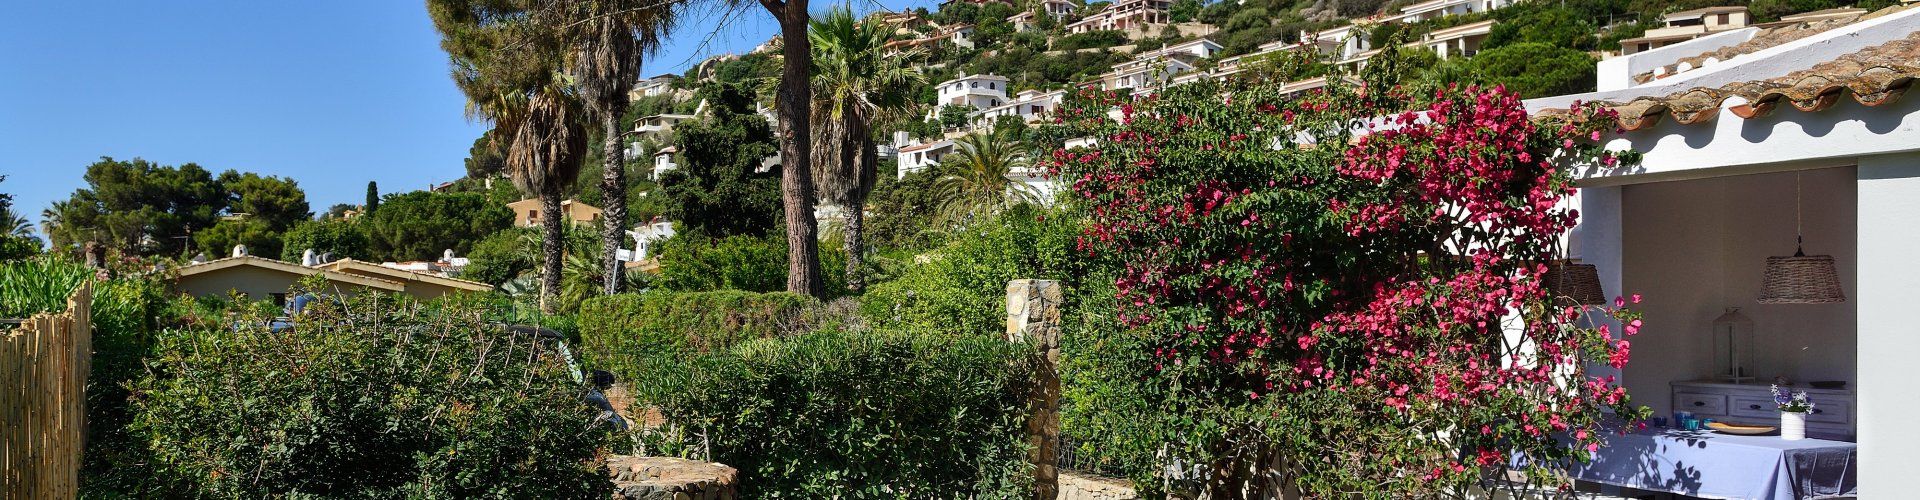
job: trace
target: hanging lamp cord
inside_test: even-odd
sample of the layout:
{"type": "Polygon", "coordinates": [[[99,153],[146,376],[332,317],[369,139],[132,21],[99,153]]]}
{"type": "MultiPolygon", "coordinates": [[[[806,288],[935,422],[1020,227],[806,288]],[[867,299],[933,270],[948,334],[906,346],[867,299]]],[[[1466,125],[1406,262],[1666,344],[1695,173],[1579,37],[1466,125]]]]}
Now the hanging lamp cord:
{"type": "Polygon", "coordinates": [[[1796,252],[1793,257],[1805,257],[1803,249],[1803,203],[1802,199],[1803,195],[1802,173],[1796,171],[1796,252]]]}

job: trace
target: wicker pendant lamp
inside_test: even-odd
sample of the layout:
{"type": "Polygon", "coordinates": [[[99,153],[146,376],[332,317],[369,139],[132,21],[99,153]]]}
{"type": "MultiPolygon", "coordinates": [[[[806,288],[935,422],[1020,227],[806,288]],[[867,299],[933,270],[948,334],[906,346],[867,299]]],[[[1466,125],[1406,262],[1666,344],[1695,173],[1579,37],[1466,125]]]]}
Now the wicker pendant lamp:
{"type": "Polygon", "coordinates": [[[1544,279],[1556,302],[1565,305],[1574,305],[1585,306],[1605,304],[1607,300],[1599,280],[1596,266],[1589,264],[1581,264],[1576,261],[1567,260],[1554,262],[1549,267],[1544,279]]]}
{"type": "Polygon", "coordinates": [[[1803,237],[1801,233],[1801,194],[1800,177],[1796,173],[1796,253],[1789,257],[1767,257],[1763,284],[1763,291],[1757,302],[1765,304],[1807,304],[1838,303],[1846,301],[1837,271],[1834,258],[1829,255],[1807,256],[1803,250],[1803,237]]]}

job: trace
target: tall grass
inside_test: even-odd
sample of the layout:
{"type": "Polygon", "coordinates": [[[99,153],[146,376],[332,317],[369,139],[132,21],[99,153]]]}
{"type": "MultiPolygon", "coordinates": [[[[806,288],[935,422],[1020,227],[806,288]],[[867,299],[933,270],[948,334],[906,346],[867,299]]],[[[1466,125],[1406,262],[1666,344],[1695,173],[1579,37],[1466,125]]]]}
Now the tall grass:
{"type": "Polygon", "coordinates": [[[0,262],[0,318],[24,319],[38,313],[63,311],[66,307],[66,300],[77,286],[93,275],[92,271],[79,264],[43,256],[37,258],[13,261],[0,262]]]}

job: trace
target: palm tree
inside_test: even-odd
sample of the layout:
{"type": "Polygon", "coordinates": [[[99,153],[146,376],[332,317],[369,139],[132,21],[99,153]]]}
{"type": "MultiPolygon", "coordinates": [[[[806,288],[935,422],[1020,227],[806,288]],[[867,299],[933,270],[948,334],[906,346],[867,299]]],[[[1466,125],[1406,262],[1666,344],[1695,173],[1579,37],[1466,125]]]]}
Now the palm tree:
{"type": "Polygon", "coordinates": [[[957,140],[956,151],[943,159],[939,177],[935,179],[933,189],[940,221],[950,226],[970,224],[1010,206],[1039,201],[1039,195],[1029,185],[1012,181],[1007,176],[1011,171],[1031,167],[1031,161],[1022,150],[1021,144],[1004,131],[969,134],[957,140]]]}
{"type": "Polygon", "coordinates": [[[542,204],[543,258],[541,281],[541,308],[552,313],[563,271],[565,254],[564,224],[569,221],[562,212],[561,202],[564,191],[577,180],[587,147],[582,109],[576,97],[568,93],[566,88],[556,84],[544,88],[529,99],[523,120],[515,128],[507,155],[507,171],[517,187],[540,198],[542,204]]]}
{"type": "Polygon", "coordinates": [[[885,55],[884,49],[893,29],[876,22],[859,22],[845,5],[830,9],[823,18],[811,21],[808,35],[812,44],[815,92],[812,112],[814,120],[813,181],[819,187],[820,201],[842,206],[845,218],[843,243],[847,259],[845,270],[848,288],[857,294],[865,288],[861,272],[864,266],[862,237],[865,201],[876,181],[878,157],[871,124],[884,115],[909,108],[914,91],[927,80],[917,68],[906,64],[913,54],[885,55]]]}
{"type": "Polygon", "coordinates": [[[584,112],[567,78],[560,73],[569,46],[564,43],[564,27],[570,24],[558,3],[530,3],[490,0],[427,0],[429,14],[442,37],[442,48],[449,54],[454,82],[469,99],[468,113],[494,122],[494,132],[507,143],[506,167],[517,187],[542,199],[544,244],[540,300],[542,309],[552,311],[564,263],[564,217],[560,211],[561,193],[577,179],[586,146],[584,112]]]}
{"type": "MultiPolygon", "coordinates": [[[[12,195],[0,192],[0,234],[11,234],[21,236],[28,236],[32,230],[32,224],[23,216],[15,211],[12,204],[12,195]]],[[[4,182],[8,176],[0,175],[0,182],[4,182]]]]}
{"type": "Polygon", "coordinates": [[[673,27],[676,3],[653,0],[573,0],[568,3],[568,37],[575,47],[570,72],[574,77],[587,111],[598,121],[603,133],[603,166],[602,191],[605,200],[601,232],[602,259],[600,272],[615,278],[604,280],[604,294],[618,294],[623,269],[616,255],[625,241],[627,231],[625,158],[620,120],[630,104],[629,89],[640,77],[643,56],[658,49],[662,36],[673,27]]]}

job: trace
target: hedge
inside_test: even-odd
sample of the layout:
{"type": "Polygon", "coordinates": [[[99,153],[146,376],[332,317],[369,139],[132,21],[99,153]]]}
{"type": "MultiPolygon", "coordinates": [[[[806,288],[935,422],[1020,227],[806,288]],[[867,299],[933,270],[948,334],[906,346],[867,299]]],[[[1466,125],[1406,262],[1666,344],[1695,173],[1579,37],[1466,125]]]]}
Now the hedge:
{"type": "Polygon", "coordinates": [[[676,364],[696,353],[724,350],[744,340],[780,335],[784,323],[813,303],[811,298],[786,292],[758,293],[733,290],[698,292],[672,292],[655,290],[637,294],[624,294],[591,298],[583,303],[578,316],[582,352],[590,366],[611,372],[644,399],[650,397],[651,387],[641,375],[651,367],[663,363],[676,364]]]}
{"type": "Polygon", "coordinates": [[[1032,376],[1025,346],[985,337],[962,337],[934,334],[853,333],[831,329],[789,337],[748,341],[728,351],[697,355],[681,369],[661,370],[646,375],[671,389],[655,402],[669,423],[688,430],[686,448],[711,450],[711,459],[740,468],[742,498],[1009,498],[1030,496],[1024,441],[1025,399],[1021,384],[1032,376]]]}

